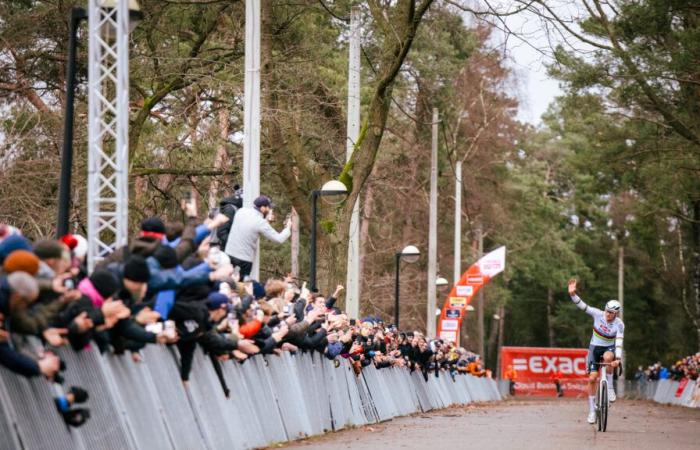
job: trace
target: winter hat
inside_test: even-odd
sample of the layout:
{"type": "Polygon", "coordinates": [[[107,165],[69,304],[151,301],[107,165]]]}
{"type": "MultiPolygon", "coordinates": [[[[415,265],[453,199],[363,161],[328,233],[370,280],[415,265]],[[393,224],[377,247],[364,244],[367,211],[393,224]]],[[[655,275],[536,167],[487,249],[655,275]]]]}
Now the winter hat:
{"type": "Polygon", "coordinates": [[[43,260],[55,258],[59,259],[63,257],[63,253],[65,248],[63,243],[55,240],[45,240],[39,242],[35,244],[34,248],[34,252],[39,258],[43,260]]]}
{"type": "Polygon", "coordinates": [[[7,224],[1,223],[0,224],[0,242],[1,242],[5,239],[13,235],[20,235],[22,234],[20,230],[13,226],[7,224]]]}
{"type": "Polygon", "coordinates": [[[338,341],[336,342],[330,343],[328,344],[326,354],[328,358],[333,359],[338,356],[341,352],[343,348],[343,343],[342,343],[338,341]]]}
{"type": "Polygon", "coordinates": [[[253,294],[256,300],[264,298],[266,294],[264,286],[260,283],[256,281],[253,281],[253,294]]]}
{"type": "Polygon", "coordinates": [[[90,275],[89,279],[95,289],[105,300],[115,294],[120,289],[120,284],[116,277],[109,270],[103,269],[97,269],[90,275]]]}
{"type": "Polygon", "coordinates": [[[216,310],[229,303],[229,300],[227,296],[218,292],[213,292],[208,295],[206,302],[206,305],[209,310],[216,310]]]}
{"type": "Polygon", "coordinates": [[[174,249],[166,245],[160,245],[156,250],[153,255],[158,261],[163,269],[170,269],[176,267],[178,264],[177,255],[174,249]]]}
{"type": "Polygon", "coordinates": [[[141,232],[153,233],[166,234],[166,228],[164,222],[159,217],[155,216],[144,220],[141,224],[141,232]]]}
{"type": "Polygon", "coordinates": [[[33,300],[36,299],[39,293],[38,285],[36,279],[27,273],[19,271],[9,274],[7,278],[9,287],[12,292],[18,294],[21,298],[33,300]]]}
{"type": "Polygon", "coordinates": [[[3,265],[3,269],[7,274],[20,271],[25,272],[33,276],[38,272],[40,262],[38,257],[34,254],[26,250],[16,250],[9,255],[4,261],[3,265]]]}
{"type": "Polygon", "coordinates": [[[123,277],[134,282],[147,283],[150,279],[150,270],[145,260],[140,256],[134,255],[128,258],[124,266],[123,277]]]}
{"type": "Polygon", "coordinates": [[[81,235],[74,234],[73,237],[77,240],[77,244],[73,251],[74,256],[79,259],[83,259],[86,255],[88,250],[88,243],[86,238],[81,235]]]}
{"type": "Polygon", "coordinates": [[[16,250],[24,250],[31,251],[32,249],[30,242],[27,239],[20,235],[12,235],[4,239],[0,244],[0,262],[3,262],[6,257],[11,253],[16,250]]]}
{"type": "Polygon", "coordinates": [[[78,241],[77,240],[73,235],[69,234],[68,234],[61,237],[60,240],[62,242],[72,251],[78,245],[78,241]]]}
{"type": "Polygon", "coordinates": [[[270,198],[264,195],[261,195],[254,200],[254,205],[256,208],[260,208],[264,206],[270,207],[274,207],[274,206],[270,198]]]}

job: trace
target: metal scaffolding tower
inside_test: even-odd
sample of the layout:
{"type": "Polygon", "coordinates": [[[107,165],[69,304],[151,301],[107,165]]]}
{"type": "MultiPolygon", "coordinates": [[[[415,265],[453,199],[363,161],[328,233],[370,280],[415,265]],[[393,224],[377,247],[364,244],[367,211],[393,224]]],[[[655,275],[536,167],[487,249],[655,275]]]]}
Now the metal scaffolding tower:
{"type": "Polygon", "coordinates": [[[127,244],[128,223],[128,101],[129,67],[128,46],[129,24],[129,0],[89,0],[88,16],[89,32],[89,54],[88,71],[89,89],[88,108],[88,271],[92,271],[97,263],[116,248],[127,244]]]}

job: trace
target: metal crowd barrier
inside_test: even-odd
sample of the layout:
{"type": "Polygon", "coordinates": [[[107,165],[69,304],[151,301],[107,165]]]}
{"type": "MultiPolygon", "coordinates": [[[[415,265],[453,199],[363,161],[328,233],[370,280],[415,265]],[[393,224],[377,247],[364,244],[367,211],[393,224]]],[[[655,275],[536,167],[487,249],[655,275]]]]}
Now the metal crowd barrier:
{"type": "Polygon", "coordinates": [[[696,380],[688,380],[683,387],[680,381],[676,381],[665,379],[656,381],[627,381],[625,385],[625,398],[650,400],[664,404],[670,404],[694,408],[700,408],[700,379],[696,380]]]}
{"type": "MultiPolygon", "coordinates": [[[[369,365],[356,377],[349,362],[341,359],[339,367],[318,353],[276,356],[254,357],[242,364],[231,362],[221,363],[223,378],[230,392],[227,399],[209,357],[197,350],[188,387],[184,388],[179,378],[177,352],[174,347],[148,346],[142,353],[142,362],[134,362],[130,355],[100,355],[96,348],[89,348],[77,353],[65,348],[58,351],[68,367],[65,373],[66,386],[77,385],[89,390],[91,419],[80,428],[67,427],[55,409],[51,384],[41,378],[26,379],[0,367],[0,449],[205,449],[248,449],[381,421],[408,414],[478,401],[493,401],[502,399],[495,381],[466,375],[429,374],[427,382],[420,373],[397,367],[377,369],[369,365]]],[[[38,343],[29,339],[19,343],[17,347],[30,352],[38,343]]]]}

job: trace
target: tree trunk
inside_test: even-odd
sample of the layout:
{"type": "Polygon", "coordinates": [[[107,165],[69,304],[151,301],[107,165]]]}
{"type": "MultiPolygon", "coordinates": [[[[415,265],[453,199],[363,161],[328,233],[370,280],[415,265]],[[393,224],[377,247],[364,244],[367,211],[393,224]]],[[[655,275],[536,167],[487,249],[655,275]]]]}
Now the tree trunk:
{"type": "Polygon", "coordinates": [[[691,261],[692,267],[692,273],[691,284],[692,282],[691,294],[694,305],[694,309],[691,319],[696,330],[697,336],[697,351],[700,351],[700,200],[697,200],[692,203],[693,215],[693,220],[691,223],[693,248],[692,249],[692,257],[691,261]]]}
{"type": "Polygon", "coordinates": [[[548,333],[548,337],[549,347],[555,347],[555,334],[553,325],[554,317],[554,309],[555,303],[553,290],[549,287],[547,290],[547,315],[548,333]]]}
{"type": "MultiPolygon", "coordinates": [[[[362,203],[362,209],[360,229],[360,246],[359,277],[360,281],[359,292],[358,298],[362,299],[362,283],[367,251],[367,247],[369,243],[369,230],[373,214],[374,202],[374,188],[372,184],[369,183],[365,191],[364,199],[362,203]]],[[[360,300],[359,310],[362,316],[362,301],[360,300]]]]}
{"type": "MultiPolygon", "coordinates": [[[[221,139],[217,149],[214,161],[214,166],[215,170],[222,170],[225,164],[227,158],[226,145],[229,133],[229,117],[230,111],[225,108],[219,109],[218,118],[218,126],[220,130],[219,138],[221,139]]],[[[208,204],[210,209],[217,206],[221,182],[218,177],[213,177],[210,186],[208,198],[208,204]]]]}

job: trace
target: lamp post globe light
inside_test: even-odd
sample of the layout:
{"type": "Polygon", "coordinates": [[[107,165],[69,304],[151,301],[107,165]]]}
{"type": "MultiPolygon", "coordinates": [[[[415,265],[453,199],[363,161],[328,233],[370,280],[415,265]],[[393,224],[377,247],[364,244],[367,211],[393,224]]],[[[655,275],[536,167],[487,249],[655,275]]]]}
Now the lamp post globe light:
{"type": "Polygon", "coordinates": [[[420,256],[420,252],[417,247],[408,244],[402,251],[395,254],[395,309],[394,311],[395,315],[394,324],[398,330],[399,326],[399,301],[400,291],[399,287],[400,283],[400,264],[401,260],[407,263],[413,263],[417,262],[420,256]]]}
{"type": "Polygon", "coordinates": [[[311,210],[312,219],[311,238],[310,269],[310,289],[313,293],[317,290],[316,281],[317,236],[317,201],[318,197],[323,197],[327,199],[327,203],[332,204],[339,204],[348,193],[347,187],[341,182],[336,180],[332,180],[325,183],[320,190],[313,190],[311,194],[312,199],[311,210]],[[329,200],[333,197],[340,198],[337,201],[329,200]]]}

